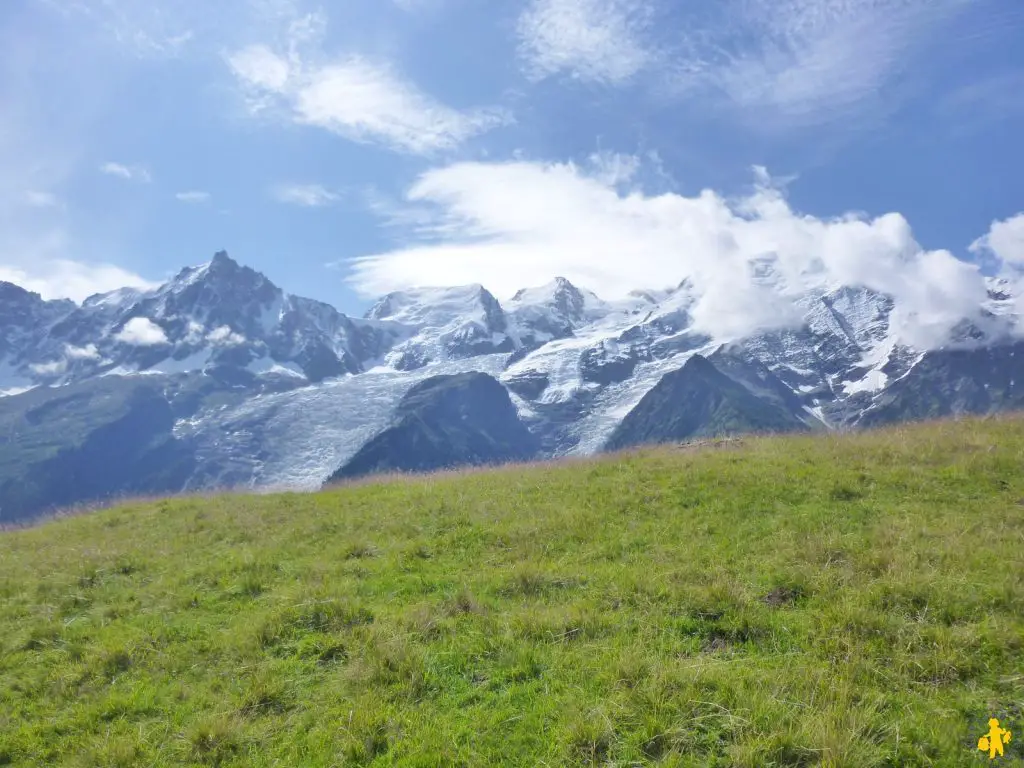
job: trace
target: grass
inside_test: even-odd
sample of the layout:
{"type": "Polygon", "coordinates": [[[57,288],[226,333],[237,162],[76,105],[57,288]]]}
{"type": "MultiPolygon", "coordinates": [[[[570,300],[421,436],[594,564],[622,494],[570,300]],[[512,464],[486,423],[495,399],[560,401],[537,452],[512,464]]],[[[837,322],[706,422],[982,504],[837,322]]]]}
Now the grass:
{"type": "Polygon", "coordinates": [[[33,766],[563,766],[957,766],[989,763],[976,745],[993,715],[1016,734],[1001,765],[1024,765],[1024,418],[1010,417],[919,425],[854,435],[744,439],[701,450],[662,448],[583,461],[357,484],[311,495],[230,496],[140,502],[0,534],[0,765],[33,766]]]}

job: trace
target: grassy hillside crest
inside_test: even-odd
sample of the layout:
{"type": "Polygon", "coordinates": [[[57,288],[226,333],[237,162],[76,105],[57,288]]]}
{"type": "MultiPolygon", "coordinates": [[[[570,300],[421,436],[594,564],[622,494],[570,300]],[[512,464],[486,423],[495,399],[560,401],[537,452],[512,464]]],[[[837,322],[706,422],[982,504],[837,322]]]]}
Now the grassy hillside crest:
{"type": "Polygon", "coordinates": [[[1001,765],[1022,764],[1024,728],[1024,418],[1015,416],[896,427],[850,435],[759,437],[692,447],[664,447],[585,460],[356,484],[313,494],[199,497],[142,502],[0,534],[0,765],[139,766],[517,766],[602,765],[715,766],[956,766],[989,763],[976,746],[994,716],[1015,734],[1001,765]]]}

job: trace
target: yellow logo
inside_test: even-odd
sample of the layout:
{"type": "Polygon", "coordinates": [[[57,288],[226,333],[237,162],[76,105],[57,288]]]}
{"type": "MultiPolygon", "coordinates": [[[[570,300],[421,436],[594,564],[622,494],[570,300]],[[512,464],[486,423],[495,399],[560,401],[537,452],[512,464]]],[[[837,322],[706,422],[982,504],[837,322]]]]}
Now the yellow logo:
{"type": "Polygon", "coordinates": [[[1005,729],[1000,728],[998,719],[993,718],[988,721],[990,728],[988,733],[980,738],[978,744],[978,749],[982,751],[988,751],[990,760],[995,759],[996,755],[1003,756],[1004,752],[1004,745],[1010,743],[1012,735],[1010,731],[1005,729]]]}

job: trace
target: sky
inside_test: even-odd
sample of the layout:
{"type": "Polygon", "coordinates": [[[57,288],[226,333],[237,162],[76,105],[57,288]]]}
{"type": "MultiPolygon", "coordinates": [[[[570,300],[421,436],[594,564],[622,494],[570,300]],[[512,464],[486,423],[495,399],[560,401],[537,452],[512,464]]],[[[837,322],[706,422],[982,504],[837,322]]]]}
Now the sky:
{"type": "Polygon", "coordinates": [[[980,300],[983,274],[1015,274],[1024,261],[1024,4],[1010,0],[355,0],[330,3],[277,0],[7,0],[0,9],[0,277],[50,297],[76,299],[126,285],[153,286],[222,249],[287,290],[359,315],[382,293],[411,286],[482,283],[501,299],[560,275],[609,299],[635,288],[662,288],[691,276],[704,292],[705,324],[738,332],[786,314],[746,282],[749,261],[774,253],[787,273],[865,284],[900,296],[926,329],[980,300]]]}

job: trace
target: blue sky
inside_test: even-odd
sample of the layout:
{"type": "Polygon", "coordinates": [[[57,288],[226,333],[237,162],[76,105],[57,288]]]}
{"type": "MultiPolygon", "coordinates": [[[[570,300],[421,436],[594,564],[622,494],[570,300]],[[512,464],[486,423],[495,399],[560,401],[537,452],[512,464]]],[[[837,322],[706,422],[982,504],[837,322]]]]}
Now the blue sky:
{"type": "Polygon", "coordinates": [[[408,285],[482,282],[501,297],[561,274],[602,294],[677,283],[687,273],[700,275],[708,291],[729,292],[743,261],[767,252],[783,253],[797,272],[819,260],[834,279],[866,281],[921,296],[921,307],[973,301],[977,290],[957,291],[977,262],[991,273],[1024,261],[1024,50],[1024,6],[1017,0],[358,0],[318,4],[295,0],[14,0],[0,6],[0,275],[46,295],[77,298],[126,284],[154,284],[224,248],[286,289],[361,314],[374,294],[408,285]]]}

